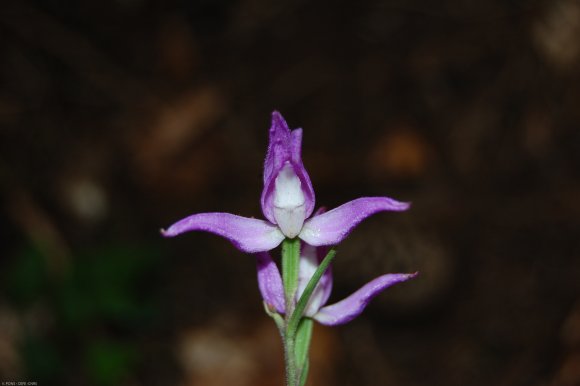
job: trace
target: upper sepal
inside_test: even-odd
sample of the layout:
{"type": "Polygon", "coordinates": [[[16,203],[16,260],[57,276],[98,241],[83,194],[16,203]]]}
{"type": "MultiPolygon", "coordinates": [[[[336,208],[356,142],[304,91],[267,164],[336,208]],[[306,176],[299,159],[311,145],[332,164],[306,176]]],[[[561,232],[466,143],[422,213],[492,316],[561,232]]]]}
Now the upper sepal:
{"type": "Polygon", "coordinates": [[[277,224],[274,214],[274,207],[273,203],[274,199],[276,186],[275,181],[279,174],[285,166],[289,165],[294,173],[300,181],[305,200],[305,218],[308,218],[312,213],[315,203],[315,196],[311,181],[302,161],[301,156],[302,129],[290,130],[285,120],[279,112],[275,111],[272,114],[272,122],[269,134],[269,143],[264,166],[264,186],[261,197],[261,205],[264,216],[272,223],[277,224]]]}

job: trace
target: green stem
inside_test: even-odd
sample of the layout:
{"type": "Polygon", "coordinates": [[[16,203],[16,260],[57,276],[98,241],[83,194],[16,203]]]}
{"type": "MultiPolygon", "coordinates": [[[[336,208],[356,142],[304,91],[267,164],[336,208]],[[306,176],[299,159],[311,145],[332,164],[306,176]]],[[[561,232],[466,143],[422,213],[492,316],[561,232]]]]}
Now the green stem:
{"type": "Polygon", "coordinates": [[[309,318],[303,318],[299,326],[297,333],[293,338],[286,335],[284,335],[284,342],[286,366],[287,386],[302,386],[305,384],[308,372],[309,364],[309,357],[308,353],[312,334],[313,320],[309,318]]]}
{"type": "Polygon", "coordinates": [[[300,241],[298,238],[290,239],[286,238],[282,244],[282,257],[281,261],[282,269],[282,276],[284,288],[286,305],[286,313],[287,315],[291,314],[294,308],[295,300],[295,296],[298,284],[299,265],[300,255],[300,241]]]}
{"type": "Polygon", "coordinates": [[[286,335],[284,338],[285,359],[286,365],[286,382],[287,386],[297,386],[297,382],[298,380],[297,376],[298,370],[296,365],[295,344],[295,339],[289,339],[286,335]]]}
{"type": "Polygon", "coordinates": [[[284,349],[286,369],[286,381],[288,386],[297,386],[298,377],[298,372],[295,351],[295,338],[288,336],[287,331],[288,319],[294,308],[295,300],[295,296],[298,284],[299,265],[300,255],[300,241],[298,238],[290,239],[286,238],[282,244],[282,256],[281,260],[282,276],[285,296],[286,310],[286,317],[284,321],[284,328],[282,332],[284,343],[284,349]]]}
{"type": "Polygon", "coordinates": [[[286,315],[281,330],[284,343],[284,349],[286,369],[286,386],[301,386],[305,384],[309,365],[308,354],[313,324],[311,319],[303,317],[304,311],[313,292],[335,255],[335,250],[331,249],[316,270],[304,290],[296,304],[295,299],[298,280],[300,252],[300,241],[285,239],[282,248],[282,274],[286,300],[286,315]]]}

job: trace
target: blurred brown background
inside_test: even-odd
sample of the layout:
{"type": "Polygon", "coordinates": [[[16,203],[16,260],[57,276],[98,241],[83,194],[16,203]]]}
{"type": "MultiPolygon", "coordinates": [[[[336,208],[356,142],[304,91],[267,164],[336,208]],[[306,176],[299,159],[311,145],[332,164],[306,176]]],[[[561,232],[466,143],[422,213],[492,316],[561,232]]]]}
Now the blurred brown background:
{"type": "Polygon", "coordinates": [[[164,241],[157,230],[190,213],[221,210],[260,218],[261,171],[271,111],[278,108],[292,127],[304,127],[303,157],[317,193],[317,204],[332,207],[360,196],[385,195],[414,202],[410,212],[378,214],[361,225],[337,250],[334,301],[381,273],[421,271],[420,277],[380,295],[360,318],[340,328],[315,327],[309,385],[550,385],[580,385],[580,107],[580,3],[575,0],[499,1],[420,0],[350,1],[68,0],[4,0],[0,6],[0,291],[0,380],[36,381],[43,385],[282,385],[282,353],[276,329],[261,309],[253,259],[214,235],[195,233],[164,241]]]}

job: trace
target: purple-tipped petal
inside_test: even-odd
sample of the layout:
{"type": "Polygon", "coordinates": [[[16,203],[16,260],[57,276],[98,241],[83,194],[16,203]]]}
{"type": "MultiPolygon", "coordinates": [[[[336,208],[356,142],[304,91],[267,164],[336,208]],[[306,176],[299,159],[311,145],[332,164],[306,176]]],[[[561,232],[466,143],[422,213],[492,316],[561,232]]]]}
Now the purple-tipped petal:
{"type": "Polygon", "coordinates": [[[183,219],[170,226],[167,230],[161,230],[164,237],[172,237],[185,232],[194,231],[204,231],[216,234],[228,239],[241,251],[251,253],[271,250],[280,244],[285,237],[276,226],[263,220],[243,217],[227,213],[202,213],[190,216],[183,219]]]}
{"type": "Polygon", "coordinates": [[[315,193],[309,176],[303,164],[301,157],[302,129],[296,129],[291,132],[291,163],[296,174],[302,183],[302,187],[304,192],[306,209],[306,218],[308,218],[313,212],[315,205],[315,193]]]}
{"type": "Polygon", "coordinates": [[[417,273],[411,274],[387,274],[379,277],[368,283],[348,297],[337,303],[321,308],[318,313],[312,317],[320,323],[326,325],[338,325],[346,323],[352,320],[361,314],[370,301],[383,290],[393,285],[415,277],[417,273]]]}
{"type": "Polygon", "coordinates": [[[269,142],[264,167],[264,185],[267,185],[269,181],[273,179],[286,160],[290,159],[291,131],[286,122],[279,112],[275,111],[272,114],[272,120],[269,135],[269,142]]]}
{"type": "Polygon", "coordinates": [[[275,263],[272,259],[269,253],[265,252],[256,254],[257,262],[257,272],[259,289],[263,299],[270,309],[274,309],[281,314],[285,313],[285,299],[283,285],[280,273],[275,263]]]}
{"type": "MultiPolygon", "coordinates": [[[[303,292],[326,253],[326,248],[317,248],[307,244],[303,243],[300,259],[299,268],[298,288],[296,295],[296,301],[298,301],[303,292]]],[[[329,297],[332,289],[332,270],[330,265],[323,274],[319,281],[310,298],[304,313],[307,316],[311,317],[325,304],[329,297]]]]}
{"type": "Polygon", "coordinates": [[[369,197],[353,200],[325,213],[315,216],[306,221],[299,236],[303,241],[314,246],[333,245],[337,244],[345,238],[357,224],[369,216],[382,211],[402,211],[407,210],[410,204],[398,201],[385,197],[369,197]]]}
{"type": "Polygon", "coordinates": [[[314,192],[310,179],[303,165],[301,158],[301,150],[302,130],[298,129],[291,131],[286,122],[279,112],[273,111],[272,116],[268,149],[264,165],[264,187],[262,192],[261,201],[262,210],[265,217],[271,222],[275,224],[277,223],[274,217],[273,208],[275,181],[280,171],[288,164],[291,166],[293,171],[300,181],[305,200],[305,212],[306,218],[310,216],[314,208],[315,199],[314,192]]]}

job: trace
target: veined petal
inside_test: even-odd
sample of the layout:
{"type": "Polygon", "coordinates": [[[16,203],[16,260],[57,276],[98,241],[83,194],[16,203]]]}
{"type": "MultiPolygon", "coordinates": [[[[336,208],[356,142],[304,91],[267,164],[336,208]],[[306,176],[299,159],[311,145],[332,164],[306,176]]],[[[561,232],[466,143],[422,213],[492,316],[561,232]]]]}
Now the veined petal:
{"type": "Polygon", "coordinates": [[[263,220],[248,218],[227,213],[202,213],[187,217],[173,224],[166,230],[161,230],[164,237],[172,237],[185,232],[194,231],[204,231],[216,234],[230,240],[239,250],[250,253],[266,251],[274,248],[280,244],[285,237],[276,226],[263,220]]]}
{"type": "MultiPolygon", "coordinates": [[[[296,296],[296,301],[298,301],[309,281],[325,256],[328,248],[317,248],[307,244],[303,243],[300,259],[298,285],[296,296]]],[[[332,289],[332,270],[330,265],[323,274],[319,281],[310,298],[304,313],[305,315],[310,317],[314,315],[327,301],[332,289]]]]}
{"type": "Polygon", "coordinates": [[[272,119],[269,134],[269,141],[268,148],[264,165],[264,186],[271,180],[274,179],[277,172],[283,165],[286,161],[290,159],[291,131],[286,122],[280,113],[275,110],[272,114],[272,119]]]}
{"type": "Polygon", "coordinates": [[[282,169],[289,164],[300,181],[305,200],[305,216],[309,218],[314,208],[314,193],[310,179],[305,169],[301,159],[301,150],[302,130],[298,129],[291,131],[286,122],[279,112],[275,111],[272,114],[272,122],[270,130],[269,144],[264,165],[264,187],[262,192],[261,201],[262,210],[265,217],[271,222],[277,224],[273,211],[274,190],[276,186],[275,181],[282,169]]]}
{"type": "Polygon", "coordinates": [[[314,210],[315,204],[315,193],[311,181],[302,161],[301,156],[302,129],[296,129],[291,132],[291,163],[297,176],[301,181],[305,199],[306,218],[310,217],[310,216],[314,210]]]}
{"type": "Polygon", "coordinates": [[[387,197],[368,197],[354,200],[344,204],[334,209],[311,218],[305,222],[299,237],[308,244],[316,246],[331,245],[337,244],[345,238],[352,230],[357,225],[366,218],[378,212],[385,211],[403,211],[409,208],[410,204],[397,201],[387,197]]]}
{"type": "Polygon", "coordinates": [[[383,290],[393,285],[415,277],[417,273],[411,274],[389,274],[383,275],[375,279],[368,283],[348,297],[337,303],[321,308],[318,313],[312,317],[320,323],[326,325],[338,325],[346,323],[352,320],[361,314],[372,298],[379,294],[383,290]]]}
{"type": "Polygon", "coordinates": [[[257,262],[257,272],[259,289],[264,301],[269,307],[274,309],[281,314],[285,313],[285,299],[282,279],[278,268],[268,252],[261,252],[256,254],[257,262]]]}

